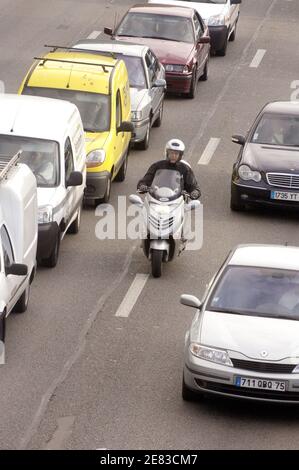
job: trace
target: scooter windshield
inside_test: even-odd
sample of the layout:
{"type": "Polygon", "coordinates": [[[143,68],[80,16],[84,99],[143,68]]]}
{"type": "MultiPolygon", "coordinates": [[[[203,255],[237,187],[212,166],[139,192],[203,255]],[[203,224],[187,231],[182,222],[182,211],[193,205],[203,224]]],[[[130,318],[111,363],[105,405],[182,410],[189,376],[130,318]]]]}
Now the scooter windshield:
{"type": "Polygon", "coordinates": [[[152,184],[150,188],[150,193],[152,197],[162,202],[167,202],[178,198],[181,196],[182,188],[182,177],[180,173],[175,170],[170,170],[162,169],[157,171],[153,180],[152,184]]]}

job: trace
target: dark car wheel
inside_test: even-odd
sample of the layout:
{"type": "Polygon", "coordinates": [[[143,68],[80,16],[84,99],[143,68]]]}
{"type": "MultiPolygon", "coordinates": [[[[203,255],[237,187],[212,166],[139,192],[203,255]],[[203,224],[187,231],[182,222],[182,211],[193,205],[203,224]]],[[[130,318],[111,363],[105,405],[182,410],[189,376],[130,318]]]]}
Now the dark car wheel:
{"type": "Polygon", "coordinates": [[[231,42],[235,41],[236,37],[237,30],[237,26],[238,22],[237,23],[236,21],[234,30],[229,39],[230,43],[231,42]]]}
{"type": "Polygon", "coordinates": [[[183,376],[182,383],[182,397],[184,401],[194,401],[198,400],[203,397],[203,394],[201,393],[194,392],[186,386],[184,379],[184,377],[183,376]]]}
{"type": "Polygon", "coordinates": [[[68,233],[71,234],[76,234],[79,232],[81,220],[81,215],[82,205],[80,205],[78,211],[76,219],[73,221],[68,230],[68,233]]]}
{"type": "Polygon", "coordinates": [[[28,305],[29,301],[30,289],[30,285],[28,285],[16,304],[13,309],[13,312],[18,314],[26,312],[28,305]]]}
{"type": "Polygon", "coordinates": [[[216,53],[218,56],[222,56],[222,57],[226,56],[227,49],[228,43],[228,38],[226,38],[225,42],[222,48],[216,51],[216,53]]]}
{"type": "Polygon", "coordinates": [[[160,108],[158,116],[153,125],[153,127],[160,127],[162,123],[163,113],[163,111],[164,103],[162,103],[160,108]]]}
{"type": "Polygon", "coordinates": [[[196,71],[194,70],[190,86],[190,90],[189,93],[186,94],[186,97],[189,99],[194,99],[196,94],[197,86],[197,78],[196,71]]]}
{"type": "Polygon", "coordinates": [[[103,198],[96,198],[94,202],[96,207],[100,204],[107,203],[109,202],[111,191],[111,180],[112,176],[110,176],[107,180],[107,184],[105,194],[103,198]]]}
{"type": "Polygon", "coordinates": [[[57,238],[55,244],[51,253],[49,257],[42,260],[42,265],[46,267],[53,268],[57,265],[59,254],[60,244],[61,238],[61,234],[59,229],[58,231],[57,238]]]}
{"type": "Polygon", "coordinates": [[[128,160],[128,150],[126,154],[126,155],[121,167],[118,172],[115,178],[115,181],[118,182],[123,182],[125,179],[127,170],[128,160]]]}
{"type": "Polygon", "coordinates": [[[147,128],[145,137],[142,141],[137,143],[136,146],[138,149],[143,150],[147,150],[149,146],[150,136],[151,126],[151,122],[149,122],[147,128]]]}
{"type": "Polygon", "coordinates": [[[240,212],[245,210],[246,209],[245,205],[235,198],[231,197],[230,207],[232,211],[236,212],[240,212]]]}
{"type": "Polygon", "coordinates": [[[205,66],[204,71],[201,77],[200,78],[201,81],[207,81],[208,79],[208,74],[209,60],[207,60],[205,66]]]}

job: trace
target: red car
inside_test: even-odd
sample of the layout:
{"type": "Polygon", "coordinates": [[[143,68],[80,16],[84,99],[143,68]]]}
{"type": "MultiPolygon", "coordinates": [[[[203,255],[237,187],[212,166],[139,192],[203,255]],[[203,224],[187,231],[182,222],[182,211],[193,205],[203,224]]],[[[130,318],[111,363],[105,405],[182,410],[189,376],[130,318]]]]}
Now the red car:
{"type": "MultiPolygon", "coordinates": [[[[141,4],[130,8],[114,31],[108,27],[103,30],[114,39],[148,45],[155,53],[165,68],[168,92],[181,93],[193,99],[196,93],[198,80],[208,80],[208,66],[210,54],[210,39],[208,29],[199,14],[194,9],[187,7],[176,7],[167,5],[149,4],[141,4]]],[[[154,74],[156,73],[155,64],[152,64],[154,74]]]]}

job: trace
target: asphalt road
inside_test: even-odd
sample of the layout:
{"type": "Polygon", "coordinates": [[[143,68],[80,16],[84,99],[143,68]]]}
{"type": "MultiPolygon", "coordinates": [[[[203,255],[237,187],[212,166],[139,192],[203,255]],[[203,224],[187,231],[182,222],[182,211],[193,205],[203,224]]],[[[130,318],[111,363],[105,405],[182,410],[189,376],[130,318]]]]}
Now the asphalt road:
{"type": "MultiPolygon", "coordinates": [[[[231,168],[239,149],[229,140],[232,133],[245,133],[258,111],[266,101],[291,98],[295,81],[299,79],[299,31],[297,27],[299,14],[298,1],[258,0],[243,0],[236,42],[230,43],[226,58],[215,57],[211,59],[209,80],[199,84],[197,97],[193,101],[177,98],[167,98],[162,128],[153,129],[149,151],[132,151],[126,182],[113,184],[112,202],[117,208],[117,196],[134,193],[137,181],[151,163],[162,156],[165,143],[171,137],[183,138],[188,148],[188,157],[201,183],[204,209],[204,245],[199,252],[187,252],[165,268],[161,280],[149,278],[129,318],[117,318],[115,314],[137,273],[149,273],[149,266],[136,242],[125,240],[99,241],[94,234],[98,219],[92,209],[84,211],[80,234],[63,239],[59,264],[54,270],[39,269],[32,290],[30,305],[26,315],[10,316],[7,323],[6,364],[0,371],[0,449],[97,449],[298,449],[299,408],[270,406],[225,400],[207,399],[198,403],[184,403],[181,398],[181,388],[184,336],[194,313],[178,304],[180,293],[191,293],[201,297],[207,283],[232,247],[239,243],[281,243],[298,244],[298,215],[273,211],[251,211],[237,215],[229,210],[231,168]],[[196,165],[211,138],[220,138],[220,143],[208,166],[196,165]],[[259,67],[253,69],[250,65],[259,49],[267,50],[259,67]]],[[[116,14],[120,15],[134,2],[94,0],[16,0],[12,2],[0,0],[0,80],[4,81],[7,92],[15,92],[34,56],[43,52],[43,43],[70,44],[114,23],[116,14]]]]}

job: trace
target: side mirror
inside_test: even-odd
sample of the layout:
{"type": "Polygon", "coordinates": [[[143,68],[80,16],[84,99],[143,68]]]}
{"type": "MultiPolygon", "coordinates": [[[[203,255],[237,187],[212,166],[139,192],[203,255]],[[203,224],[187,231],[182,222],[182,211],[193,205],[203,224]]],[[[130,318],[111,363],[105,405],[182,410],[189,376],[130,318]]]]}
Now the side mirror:
{"type": "Polygon", "coordinates": [[[166,88],[167,84],[166,85],[166,80],[164,79],[158,79],[153,83],[152,88],[166,88]]]}
{"type": "Polygon", "coordinates": [[[180,299],[180,303],[185,306],[192,307],[197,309],[201,309],[202,305],[202,302],[196,297],[192,295],[181,295],[180,299]]]}
{"type": "Polygon", "coordinates": [[[240,135],[233,135],[232,138],[232,142],[236,143],[240,145],[244,146],[246,142],[246,138],[244,136],[240,135]]]}
{"type": "Polygon", "coordinates": [[[129,196],[129,200],[131,203],[132,204],[140,206],[143,206],[143,202],[141,198],[140,197],[140,196],[133,194],[129,196]]]}
{"type": "Polygon", "coordinates": [[[66,183],[66,187],[81,186],[83,183],[83,176],[81,172],[77,171],[73,171],[70,175],[70,176],[67,182],[66,183]]]}
{"type": "Polygon", "coordinates": [[[198,42],[200,44],[210,44],[211,40],[210,42],[210,37],[208,36],[204,36],[200,38],[198,42]]]}
{"type": "Polygon", "coordinates": [[[5,268],[5,271],[6,275],[26,276],[28,273],[28,266],[24,264],[14,263],[9,266],[5,268]]]}
{"type": "Polygon", "coordinates": [[[123,121],[119,127],[117,129],[117,133],[124,132],[128,132],[133,133],[134,131],[134,126],[131,122],[123,121]]]}
{"type": "Polygon", "coordinates": [[[113,36],[113,32],[112,28],[104,27],[104,34],[106,34],[110,36],[113,36]]]}
{"type": "Polygon", "coordinates": [[[187,204],[185,206],[185,211],[189,212],[190,211],[197,209],[201,205],[200,201],[196,200],[192,200],[187,204]]]}

